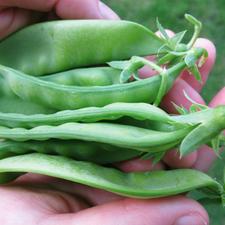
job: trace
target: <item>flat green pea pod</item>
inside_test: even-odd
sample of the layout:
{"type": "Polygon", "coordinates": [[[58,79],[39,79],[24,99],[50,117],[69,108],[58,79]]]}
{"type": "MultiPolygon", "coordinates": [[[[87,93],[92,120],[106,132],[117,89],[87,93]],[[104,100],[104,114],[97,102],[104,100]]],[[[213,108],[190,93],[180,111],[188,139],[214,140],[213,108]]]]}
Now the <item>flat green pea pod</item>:
{"type": "Polygon", "coordinates": [[[196,170],[188,169],[184,169],[165,171],[138,172],[124,173],[116,169],[103,167],[92,163],[73,160],[62,156],[52,156],[44,154],[34,153],[25,155],[12,157],[0,160],[0,183],[6,183],[14,179],[22,173],[30,172],[59,178],[101,189],[121,195],[137,198],[155,198],[180,194],[193,190],[202,188],[208,190],[215,195],[213,197],[222,198],[224,204],[224,190],[222,185],[207,175],[196,170]]]}
{"type": "Polygon", "coordinates": [[[0,125],[10,127],[19,127],[30,128],[42,125],[59,125],[64,123],[73,122],[84,122],[88,123],[106,120],[116,120],[123,117],[128,116],[137,120],[148,120],[155,121],[163,123],[179,123],[174,120],[165,112],[156,106],[144,103],[114,103],[101,107],[92,107],[84,108],[76,110],[70,110],[60,111],[56,113],[52,114],[39,114],[29,115],[14,113],[6,113],[0,112],[0,125]]]}
{"type": "MultiPolygon", "coordinates": [[[[75,109],[93,106],[104,106],[114,102],[144,102],[151,103],[156,100],[161,86],[162,76],[156,76],[134,82],[119,84],[104,86],[99,86],[85,87],[62,85],[42,80],[25,74],[16,70],[0,65],[0,74],[9,88],[19,97],[27,101],[32,101],[46,106],[50,108],[63,110],[64,109],[75,109]]],[[[171,87],[176,78],[177,78],[182,70],[186,68],[186,63],[183,61],[168,69],[167,74],[166,90],[162,92],[165,94],[171,87]]],[[[203,55],[204,50],[198,48],[193,50],[196,54],[196,60],[203,55]]]]}
{"type": "Polygon", "coordinates": [[[104,86],[116,84],[120,83],[120,75],[121,71],[120,70],[109,67],[92,67],[88,68],[84,68],[69,70],[67,71],[41,77],[41,79],[52,82],[65,85],[78,86],[104,86]]]}
{"type": "Polygon", "coordinates": [[[54,138],[54,139],[71,140],[78,140],[91,141],[109,144],[120,147],[148,152],[151,147],[157,147],[168,144],[180,142],[189,132],[193,130],[193,127],[190,126],[170,132],[163,132],[146,129],[132,126],[117,124],[105,123],[67,123],[57,126],[49,126],[45,125],[36,127],[31,129],[19,128],[15,128],[11,129],[6,127],[0,127],[0,138],[13,140],[17,141],[21,141],[36,140],[42,141],[54,138]]]}
{"type": "Polygon", "coordinates": [[[127,59],[134,55],[146,56],[145,55],[157,54],[159,48],[163,45],[163,41],[147,28],[139,24],[127,21],[81,20],[68,20],[64,21],[55,21],[36,24],[21,30],[12,35],[0,43],[0,64],[2,64],[35,76],[51,74],[75,68],[96,65],[101,65],[109,61],[127,59]]]}
{"type": "Polygon", "coordinates": [[[78,160],[87,161],[96,163],[101,164],[106,164],[118,162],[134,158],[141,155],[141,152],[133,150],[121,148],[105,144],[97,143],[93,142],[75,141],[50,140],[48,141],[30,141],[26,142],[4,141],[0,141],[0,159],[6,158],[12,156],[21,155],[34,152],[46,154],[66,156],[78,160]]]}

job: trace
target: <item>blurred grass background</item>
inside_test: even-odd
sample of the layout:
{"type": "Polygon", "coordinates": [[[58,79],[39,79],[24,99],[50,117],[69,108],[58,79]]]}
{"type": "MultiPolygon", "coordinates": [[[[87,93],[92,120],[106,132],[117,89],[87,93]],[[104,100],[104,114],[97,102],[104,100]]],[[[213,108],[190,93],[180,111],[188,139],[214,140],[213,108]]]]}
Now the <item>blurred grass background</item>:
{"type": "Polygon", "coordinates": [[[221,88],[225,86],[225,14],[225,0],[171,0],[170,1],[166,0],[102,0],[108,5],[123,19],[134,21],[143,24],[155,32],[156,28],[155,22],[158,16],[160,22],[163,26],[176,32],[188,29],[187,38],[192,34],[192,28],[184,18],[184,13],[189,13],[199,19],[203,25],[201,36],[209,39],[213,41],[217,50],[217,54],[216,65],[211,73],[208,81],[202,92],[204,99],[208,102],[221,88]]]}

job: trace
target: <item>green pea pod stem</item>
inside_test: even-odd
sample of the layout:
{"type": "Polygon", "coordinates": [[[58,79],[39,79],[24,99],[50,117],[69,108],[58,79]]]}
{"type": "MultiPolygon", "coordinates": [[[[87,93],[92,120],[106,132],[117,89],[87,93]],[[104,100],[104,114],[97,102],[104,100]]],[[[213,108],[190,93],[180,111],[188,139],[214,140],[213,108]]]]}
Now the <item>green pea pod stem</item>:
{"type": "Polygon", "coordinates": [[[220,129],[221,130],[225,129],[225,120],[224,122],[225,114],[225,105],[221,105],[214,108],[210,108],[204,109],[200,111],[193,112],[183,115],[170,115],[170,119],[176,123],[169,123],[167,124],[163,122],[157,122],[153,121],[153,120],[149,122],[149,126],[152,126],[157,130],[171,131],[177,128],[181,127],[185,125],[194,126],[202,124],[207,122],[211,123],[212,127],[215,123],[219,124],[217,125],[220,129]],[[216,121],[211,121],[211,120],[215,120],[216,121]],[[211,122],[208,121],[210,120],[211,122]]]}
{"type": "Polygon", "coordinates": [[[59,84],[75,86],[104,86],[116,84],[120,83],[120,76],[121,70],[116,69],[109,67],[89,67],[91,68],[87,68],[75,69],[63,72],[41,77],[41,79],[48,81],[54,82],[59,84]]]}
{"type": "Polygon", "coordinates": [[[58,126],[41,126],[30,129],[20,128],[15,128],[11,129],[6,127],[0,127],[0,138],[8,139],[17,141],[38,140],[47,140],[53,138],[66,140],[73,139],[80,140],[91,141],[109,144],[126,148],[143,151],[148,151],[149,147],[159,146],[182,140],[194,127],[185,127],[185,128],[170,132],[162,132],[135,127],[126,125],[105,123],[66,123],[58,126]]]}
{"type": "MultiPolygon", "coordinates": [[[[155,101],[161,84],[161,76],[157,76],[129,83],[111,85],[107,86],[82,87],[76,86],[70,86],[62,85],[46,81],[27,75],[15,70],[1,65],[0,68],[0,73],[11,90],[22,99],[31,101],[42,104],[48,107],[58,109],[75,109],[93,106],[103,106],[115,102],[146,102],[151,103],[155,101]]],[[[171,87],[173,83],[180,73],[186,66],[185,62],[181,62],[167,70],[167,86],[166,90],[168,91],[171,87]]],[[[200,57],[203,51],[204,50],[198,48],[194,50],[200,57]]]]}
{"type": "Polygon", "coordinates": [[[47,141],[30,141],[26,142],[4,141],[0,141],[0,159],[6,158],[12,156],[20,155],[34,152],[46,154],[59,155],[69,157],[78,160],[87,161],[96,163],[101,164],[105,164],[118,162],[130,159],[135,157],[140,156],[141,152],[133,150],[121,148],[105,144],[97,143],[93,142],[75,141],[50,140],[49,140],[47,141]]]}
{"type": "Polygon", "coordinates": [[[181,143],[180,148],[181,157],[186,155],[189,154],[197,149],[202,145],[207,143],[208,141],[213,139],[215,137],[220,134],[221,130],[222,129],[214,124],[212,119],[211,121],[209,121],[200,125],[192,131],[185,137],[181,143]]]}
{"type": "Polygon", "coordinates": [[[195,150],[202,145],[205,144],[217,136],[224,130],[225,130],[225,106],[220,106],[216,108],[215,108],[209,117],[203,122],[189,133],[183,140],[180,147],[181,156],[188,154],[195,150]]]}
{"type": "Polygon", "coordinates": [[[45,154],[34,153],[25,155],[12,157],[0,160],[0,182],[4,184],[8,175],[10,181],[10,172],[13,176],[12,179],[15,178],[16,173],[24,173],[28,172],[41,174],[64,179],[97,188],[103,189],[120,195],[138,198],[156,198],[184,193],[195,189],[206,188],[213,190],[216,195],[221,197],[224,192],[222,185],[204,173],[190,169],[184,169],[165,171],[138,172],[124,173],[116,169],[110,168],[105,168],[92,163],[77,161],[61,156],[52,156],[45,154]]]}
{"type": "MultiPolygon", "coordinates": [[[[192,113],[190,113],[183,115],[174,115],[172,116],[173,120],[177,121],[179,123],[195,124],[199,124],[206,121],[214,115],[215,111],[215,109],[209,108],[207,109],[206,109],[192,113]]],[[[223,107],[225,106],[221,106],[219,107],[223,107]]]]}
{"type": "Polygon", "coordinates": [[[0,64],[2,64],[35,76],[50,74],[68,70],[70,69],[94,65],[101,65],[110,61],[117,60],[128,59],[134,55],[146,56],[147,55],[156,54],[159,48],[163,45],[163,41],[147,28],[139,24],[127,21],[99,20],[67,20],[63,21],[55,21],[36,24],[19,31],[7,38],[0,43],[0,64]]]}
{"type": "Polygon", "coordinates": [[[56,113],[52,114],[40,114],[28,115],[13,113],[0,113],[0,125],[10,127],[20,127],[31,128],[36,126],[45,125],[59,125],[64,123],[73,122],[95,122],[103,120],[115,120],[125,116],[128,116],[140,120],[150,120],[163,122],[168,123],[175,123],[175,121],[171,119],[169,115],[165,112],[159,108],[149,104],[143,103],[112,103],[101,108],[97,107],[91,107],[75,110],[70,110],[60,111],[56,113]]]}

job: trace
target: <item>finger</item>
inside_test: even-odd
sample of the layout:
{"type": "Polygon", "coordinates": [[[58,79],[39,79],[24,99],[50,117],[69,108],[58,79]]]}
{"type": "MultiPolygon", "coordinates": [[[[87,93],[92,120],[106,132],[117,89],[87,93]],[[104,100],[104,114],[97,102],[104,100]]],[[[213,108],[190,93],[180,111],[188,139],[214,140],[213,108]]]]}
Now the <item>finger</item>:
{"type": "Polygon", "coordinates": [[[174,103],[179,106],[183,106],[184,108],[189,109],[192,104],[185,96],[184,91],[185,91],[188,96],[196,102],[200,104],[205,104],[204,100],[202,98],[198,92],[185,81],[181,79],[177,79],[174,84],[173,86],[167,94],[163,99],[161,105],[162,109],[163,108],[170,113],[177,113],[177,111],[172,103],[174,103]]]}
{"type": "Polygon", "coordinates": [[[210,107],[215,107],[219,105],[225,105],[225,87],[223,87],[216,95],[209,104],[210,107]]]}
{"type": "Polygon", "coordinates": [[[166,153],[165,157],[163,158],[163,162],[165,162],[169,167],[174,168],[191,168],[195,163],[197,159],[198,155],[198,153],[197,152],[193,152],[190,154],[184,157],[180,158],[180,155],[178,150],[174,149],[166,153]]]}
{"type": "Polygon", "coordinates": [[[102,204],[120,199],[124,198],[122,197],[117,195],[100,189],[94,188],[76,183],[52,177],[41,175],[29,173],[20,177],[10,185],[23,186],[30,186],[30,185],[43,189],[52,189],[63,192],[68,193],[72,195],[75,195],[83,199],[91,206],[102,204]]]}
{"type": "Polygon", "coordinates": [[[135,159],[129,160],[122,162],[114,164],[116,165],[116,167],[125,172],[133,172],[137,171],[141,172],[148,171],[160,170],[164,169],[164,167],[163,163],[160,162],[156,164],[153,164],[151,160],[146,160],[138,159],[139,158],[135,159]]]}
{"type": "Polygon", "coordinates": [[[43,0],[32,0],[34,1],[24,0],[19,1],[13,0],[0,0],[0,7],[1,8],[0,15],[0,37],[1,39],[5,37],[19,29],[27,25],[37,22],[41,19],[42,15],[41,13],[33,12],[38,11],[43,13],[48,12],[54,11],[60,17],[64,19],[119,19],[119,17],[108,7],[104,4],[98,0],[53,0],[49,1],[43,0]],[[29,11],[33,9],[34,11],[29,11]]]}
{"type": "MultiPolygon", "coordinates": [[[[213,150],[209,147],[205,145],[198,150],[198,157],[193,167],[199,170],[203,171],[207,171],[215,160],[217,159],[217,157],[213,150]]],[[[223,88],[222,88],[212,100],[209,104],[210,107],[215,107],[219,105],[225,105],[225,87],[223,88]]]]}
{"type": "Polygon", "coordinates": [[[40,14],[36,12],[30,11],[29,11],[22,9],[9,8],[7,9],[2,9],[0,12],[0,39],[2,39],[20,28],[38,21],[40,17],[40,14]]]}
{"type": "Polygon", "coordinates": [[[202,83],[198,82],[194,77],[194,76],[189,74],[189,72],[185,70],[180,77],[184,80],[194,89],[198,92],[200,92],[207,80],[208,76],[212,69],[214,65],[216,56],[216,50],[215,46],[210,40],[202,38],[198,38],[194,46],[196,47],[200,47],[206,49],[208,53],[208,58],[207,58],[205,63],[204,64],[199,70],[201,74],[202,78],[202,83]]]}
{"type": "Polygon", "coordinates": [[[119,19],[118,15],[115,13],[107,6],[103,3],[98,0],[72,0],[74,1],[68,0],[60,0],[62,1],[57,1],[57,3],[55,7],[56,13],[59,17],[67,19],[119,19]]]}
{"type": "Polygon", "coordinates": [[[212,149],[212,148],[209,147],[205,145],[203,146],[201,146],[198,150],[198,156],[196,161],[193,165],[193,168],[204,172],[207,172],[208,168],[209,169],[213,162],[217,157],[212,149]]]}
{"type": "Polygon", "coordinates": [[[3,7],[14,7],[32,10],[43,12],[48,12],[53,11],[55,10],[58,15],[59,16],[66,19],[82,19],[80,18],[87,19],[118,19],[119,17],[107,6],[103,3],[98,0],[47,0],[49,1],[43,0],[31,0],[33,1],[25,0],[1,0],[0,2],[0,6],[3,7]]]}
{"type": "Polygon", "coordinates": [[[196,202],[187,198],[179,196],[180,197],[175,197],[151,200],[124,199],[122,200],[90,208],[75,214],[67,214],[53,215],[43,221],[42,225],[56,225],[54,224],[63,225],[65,224],[70,225],[74,224],[85,225],[97,225],[101,224],[108,225],[113,225],[117,224],[122,225],[141,225],[145,224],[152,225],[179,225],[183,224],[194,225],[205,225],[209,224],[208,217],[206,211],[196,202]]]}
{"type": "Polygon", "coordinates": [[[86,208],[89,207],[86,203],[74,197],[62,192],[50,190],[45,190],[34,188],[35,187],[30,188],[14,187],[6,186],[4,187],[0,187],[0,193],[1,197],[0,206],[0,218],[1,224],[11,224],[16,225],[27,224],[32,225],[37,224],[41,224],[40,221],[49,215],[56,214],[67,214],[77,212],[86,208]]]}

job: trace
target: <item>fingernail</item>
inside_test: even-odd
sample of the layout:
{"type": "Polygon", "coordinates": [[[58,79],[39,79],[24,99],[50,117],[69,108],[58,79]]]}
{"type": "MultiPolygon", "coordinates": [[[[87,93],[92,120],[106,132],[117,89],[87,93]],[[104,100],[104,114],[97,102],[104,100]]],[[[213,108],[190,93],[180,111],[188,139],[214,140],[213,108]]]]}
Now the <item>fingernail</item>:
{"type": "Polygon", "coordinates": [[[175,225],[208,225],[208,222],[199,214],[188,214],[190,215],[186,215],[179,218],[178,219],[174,224],[175,225]]]}
{"type": "Polygon", "coordinates": [[[108,7],[108,6],[101,2],[99,2],[99,9],[101,14],[104,19],[118,20],[120,19],[118,15],[108,7]]]}

